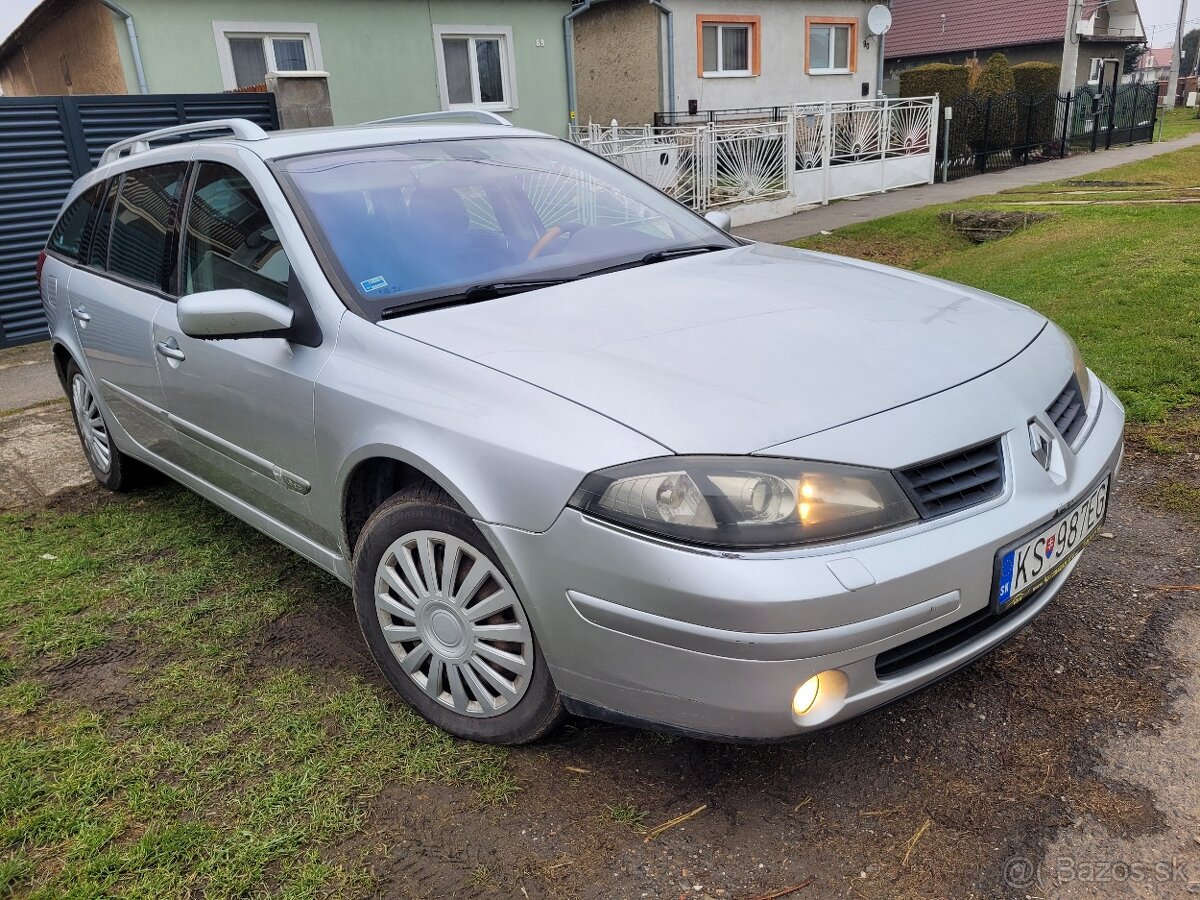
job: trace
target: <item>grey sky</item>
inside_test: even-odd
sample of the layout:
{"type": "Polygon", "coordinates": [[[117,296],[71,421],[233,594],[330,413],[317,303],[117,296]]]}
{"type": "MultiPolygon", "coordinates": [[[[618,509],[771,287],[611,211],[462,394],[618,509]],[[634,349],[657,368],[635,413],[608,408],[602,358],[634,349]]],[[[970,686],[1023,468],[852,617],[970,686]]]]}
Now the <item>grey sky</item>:
{"type": "MultiPolygon", "coordinates": [[[[1163,46],[1174,41],[1173,29],[1179,11],[1179,0],[1139,0],[1139,5],[1145,26],[1154,46],[1163,46]]],[[[0,40],[6,38],[11,32],[37,4],[39,0],[0,0],[0,40]]],[[[1200,0],[1189,0],[1189,8],[1188,17],[1191,23],[1187,28],[1200,27],[1200,0]]]]}

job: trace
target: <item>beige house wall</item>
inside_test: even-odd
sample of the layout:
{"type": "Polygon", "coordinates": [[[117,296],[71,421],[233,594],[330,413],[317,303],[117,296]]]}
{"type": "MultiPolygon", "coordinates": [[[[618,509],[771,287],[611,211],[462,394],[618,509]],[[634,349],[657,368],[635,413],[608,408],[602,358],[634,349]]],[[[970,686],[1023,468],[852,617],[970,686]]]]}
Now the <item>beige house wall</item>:
{"type": "Polygon", "coordinates": [[[611,0],[593,7],[591,11],[575,20],[575,55],[577,104],[577,124],[587,125],[590,121],[607,125],[614,119],[623,124],[642,124],[652,122],[654,114],[662,108],[660,45],[660,13],[645,0],[611,0]]]}
{"type": "Polygon", "coordinates": [[[114,34],[112,14],[96,0],[78,0],[78,2],[58,4],[49,8],[43,24],[32,33],[28,41],[13,47],[0,63],[0,87],[6,96],[19,96],[126,93],[126,83],[114,34]]]}

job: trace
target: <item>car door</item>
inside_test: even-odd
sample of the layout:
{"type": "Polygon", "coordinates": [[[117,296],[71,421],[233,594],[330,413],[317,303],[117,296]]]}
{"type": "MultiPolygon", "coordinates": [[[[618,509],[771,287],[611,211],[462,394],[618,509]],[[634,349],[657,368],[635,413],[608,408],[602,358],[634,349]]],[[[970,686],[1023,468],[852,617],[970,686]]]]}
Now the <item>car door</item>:
{"type": "Polygon", "coordinates": [[[119,426],[132,440],[155,453],[161,453],[170,433],[165,421],[165,399],[157,370],[152,339],[153,318],[167,293],[174,256],[175,217],[187,166],[183,160],[135,169],[109,179],[101,208],[84,239],[86,250],[81,249],[81,265],[72,274],[67,287],[70,310],[91,379],[119,426]]]}
{"type": "MultiPolygon", "coordinates": [[[[315,469],[314,396],[316,378],[331,349],[332,341],[301,342],[280,337],[193,339],[180,330],[176,302],[165,302],[158,310],[152,330],[170,423],[177,433],[176,461],[213,485],[305,536],[316,536],[307,500],[315,469]]],[[[297,310],[297,320],[305,318],[305,294],[258,188],[244,170],[222,161],[196,161],[182,221],[178,290],[181,297],[206,291],[245,289],[297,310]]]]}

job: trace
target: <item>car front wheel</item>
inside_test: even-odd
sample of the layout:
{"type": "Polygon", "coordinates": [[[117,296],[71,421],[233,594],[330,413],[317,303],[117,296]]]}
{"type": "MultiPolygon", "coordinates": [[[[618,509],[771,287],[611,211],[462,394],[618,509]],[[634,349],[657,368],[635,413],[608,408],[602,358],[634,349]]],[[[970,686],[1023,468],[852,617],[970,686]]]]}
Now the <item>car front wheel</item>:
{"type": "Polygon", "coordinates": [[[535,740],[553,729],[563,717],[562,706],[521,601],[491,549],[471,520],[441,490],[423,487],[392,497],[371,516],[359,537],[355,553],[354,599],[359,622],[372,655],[394,689],[427,720],[458,736],[481,742],[515,744],[535,740]]]}

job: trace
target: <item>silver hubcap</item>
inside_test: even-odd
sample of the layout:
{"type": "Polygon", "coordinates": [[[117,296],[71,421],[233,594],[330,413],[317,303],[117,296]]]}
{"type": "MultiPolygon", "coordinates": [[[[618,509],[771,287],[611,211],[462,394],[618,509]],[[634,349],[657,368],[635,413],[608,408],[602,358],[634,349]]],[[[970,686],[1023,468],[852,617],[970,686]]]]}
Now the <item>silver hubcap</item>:
{"type": "Polygon", "coordinates": [[[75,414],[85,451],[94,465],[102,472],[107,473],[111,465],[111,448],[109,436],[97,402],[83,375],[75,374],[72,384],[72,395],[75,414]]]}
{"type": "Polygon", "coordinates": [[[449,709],[467,716],[488,717],[508,712],[524,695],[534,668],[532,634],[520,602],[504,575],[488,558],[454,536],[436,531],[420,531],[403,536],[392,544],[383,555],[375,579],[375,603],[381,632],[402,668],[427,695],[449,709]]]}

